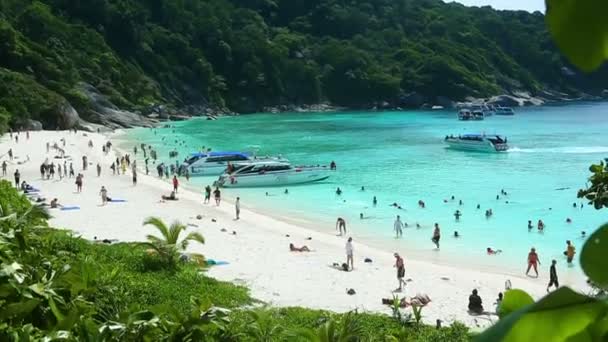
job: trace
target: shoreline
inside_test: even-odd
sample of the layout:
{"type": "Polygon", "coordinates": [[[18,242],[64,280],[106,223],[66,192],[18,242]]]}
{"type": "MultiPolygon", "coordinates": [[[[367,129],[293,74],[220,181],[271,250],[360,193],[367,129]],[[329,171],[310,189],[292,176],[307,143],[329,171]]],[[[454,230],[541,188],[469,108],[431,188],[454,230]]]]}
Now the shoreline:
{"type": "MultiPolygon", "coordinates": [[[[333,262],[344,262],[344,238],[309,229],[298,222],[286,222],[258,211],[255,207],[249,211],[247,203],[256,199],[244,199],[241,220],[233,221],[233,204],[224,202],[220,207],[202,204],[202,195],[186,189],[178,193],[179,201],[172,203],[158,203],[159,196],[170,191],[170,185],[152,176],[146,176],[140,171],[138,186],[131,185],[131,175],[113,176],[109,168],[115,154],[103,155],[100,146],[108,139],[104,135],[80,132],[76,135],[65,131],[53,132],[31,132],[31,142],[8,142],[7,136],[2,137],[0,148],[4,150],[12,147],[18,157],[30,156],[31,161],[19,166],[23,179],[42,189],[42,194],[48,198],[58,197],[64,205],[78,204],[80,211],[53,211],[54,218],[50,222],[54,227],[71,229],[86,238],[116,238],[122,241],[142,241],[152,230],[140,225],[147,216],[158,216],[170,223],[176,218],[203,234],[207,240],[207,245],[192,247],[189,251],[201,252],[209,258],[229,261],[229,265],[209,268],[208,274],[218,279],[248,285],[253,297],[275,306],[299,306],[341,312],[355,309],[390,314],[390,308],[381,304],[381,298],[391,298],[391,291],[396,285],[392,253],[359,242],[357,236],[353,234],[355,246],[355,271],[342,272],[329,267],[333,262]],[[44,143],[56,141],[63,137],[67,138],[66,153],[71,155],[78,171],[81,155],[86,154],[93,166],[85,172],[85,191],[81,194],[73,193],[74,187],[71,181],[41,181],[37,165],[49,156],[44,150],[44,143]],[[112,195],[129,201],[123,204],[99,205],[98,188],[104,184],[112,195]],[[290,253],[288,247],[290,241],[299,246],[306,244],[314,250],[310,253],[290,253]],[[98,161],[103,165],[102,177],[96,178],[94,166],[98,161]],[[358,294],[351,296],[345,294],[345,288],[354,288],[358,294]],[[95,148],[90,150],[86,145],[89,139],[93,140],[95,148]],[[374,260],[371,264],[362,263],[365,256],[374,260]],[[200,214],[204,216],[201,221],[194,217],[200,214]]],[[[437,264],[431,261],[421,261],[406,252],[400,251],[405,258],[406,278],[412,278],[403,294],[412,297],[418,293],[427,293],[433,301],[423,310],[423,321],[430,324],[441,318],[446,324],[455,321],[460,321],[471,327],[484,327],[497,320],[496,316],[469,316],[466,310],[466,300],[473,288],[479,289],[487,311],[493,311],[492,303],[499,291],[503,291],[505,280],[510,280],[515,288],[522,288],[536,298],[545,294],[546,278],[534,279],[496,272],[437,264]]],[[[9,176],[13,173],[16,165],[10,165],[9,176]]],[[[562,279],[565,284],[569,285],[568,279],[562,279]]]]}

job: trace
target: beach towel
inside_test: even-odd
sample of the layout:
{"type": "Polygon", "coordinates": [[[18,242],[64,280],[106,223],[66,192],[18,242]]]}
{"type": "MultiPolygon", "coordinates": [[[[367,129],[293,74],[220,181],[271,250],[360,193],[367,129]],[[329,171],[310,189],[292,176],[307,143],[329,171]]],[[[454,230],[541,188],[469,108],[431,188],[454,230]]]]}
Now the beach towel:
{"type": "Polygon", "coordinates": [[[65,207],[61,207],[60,210],[65,211],[79,210],[81,208],[78,206],[63,206],[65,207]]]}
{"type": "Polygon", "coordinates": [[[120,199],[113,199],[109,200],[109,202],[118,203],[128,202],[126,201],[128,200],[120,199]]]}
{"type": "Polygon", "coordinates": [[[228,265],[229,263],[225,261],[218,261],[211,259],[207,259],[206,262],[208,266],[215,266],[228,265]]]}

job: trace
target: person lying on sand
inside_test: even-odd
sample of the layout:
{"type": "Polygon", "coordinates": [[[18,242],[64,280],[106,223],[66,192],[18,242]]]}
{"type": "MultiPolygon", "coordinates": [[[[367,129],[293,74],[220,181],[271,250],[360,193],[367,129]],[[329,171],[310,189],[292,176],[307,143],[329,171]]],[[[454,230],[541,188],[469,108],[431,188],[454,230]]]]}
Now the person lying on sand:
{"type": "MultiPolygon", "coordinates": [[[[431,300],[429,296],[425,294],[417,294],[417,295],[413,297],[412,297],[409,302],[405,297],[400,300],[398,305],[402,308],[407,308],[408,306],[412,306],[414,305],[420,307],[425,306],[431,302],[431,300]]],[[[394,299],[384,298],[382,300],[382,304],[391,306],[394,305],[394,299]]]]}
{"type": "Polygon", "coordinates": [[[175,190],[174,192],[173,190],[169,196],[163,195],[161,196],[162,200],[160,201],[176,201],[179,199],[176,196],[175,190]]]}
{"type": "Polygon", "coordinates": [[[296,246],[292,243],[290,243],[289,246],[291,252],[310,252],[311,250],[305,245],[301,247],[294,247],[296,246]]]}

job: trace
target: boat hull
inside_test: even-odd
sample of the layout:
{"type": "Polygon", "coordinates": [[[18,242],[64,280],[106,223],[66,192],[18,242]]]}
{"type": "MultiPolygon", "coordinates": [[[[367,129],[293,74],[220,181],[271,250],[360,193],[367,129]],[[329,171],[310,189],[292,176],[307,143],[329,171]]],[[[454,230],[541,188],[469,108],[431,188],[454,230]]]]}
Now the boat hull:
{"type": "Polygon", "coordinates": [[[217,162],[215,163],[204,163],[203,165],[195,166],[197,165],[188,167],[189,172],[191,176],[218,176],[222,174],[226,171],[227,166],[227,162],[217,162]]]}
{"type": "Polygon", "coordinates": [[[330,171],[321,169],[319,170],[300,171],[298,172],[294,171],[286,172],[262,174],[229,176],[225,175],[221,176],[217,183],[221,186],[227,188],[258,187],[267,187],[284,186],[311,183],[322,181],[330,177],[330,171]]]}
{"type": "Polygon", "coordinates": [[[498,148],[489,141],[477,141],[455,140],[446,140],[445,142],[450,149],[466,151],[481,152],[487,152],[491,153],[504,152],[509,148],[505,145],[502,145],[498,148]]]}

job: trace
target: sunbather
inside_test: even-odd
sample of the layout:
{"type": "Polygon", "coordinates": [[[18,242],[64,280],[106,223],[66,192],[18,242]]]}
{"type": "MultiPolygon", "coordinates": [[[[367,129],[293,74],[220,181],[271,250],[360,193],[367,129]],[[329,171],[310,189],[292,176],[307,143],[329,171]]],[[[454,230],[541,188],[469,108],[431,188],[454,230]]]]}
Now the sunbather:
{"type": "Polygon", "coordinates": [[[292,243],[290,243],[289,247],[291,252],[310,252],[311,250],[305,245],[301,247],[294,247],[296,246],[292,243]]]}
{"type": "Polygon", "coordinates": [[[163,195],[161,197],[163,201],[176,201],[179,199],[176,196],[175,190],[174,192],[173,190],[169,196],[163,195]]]}

